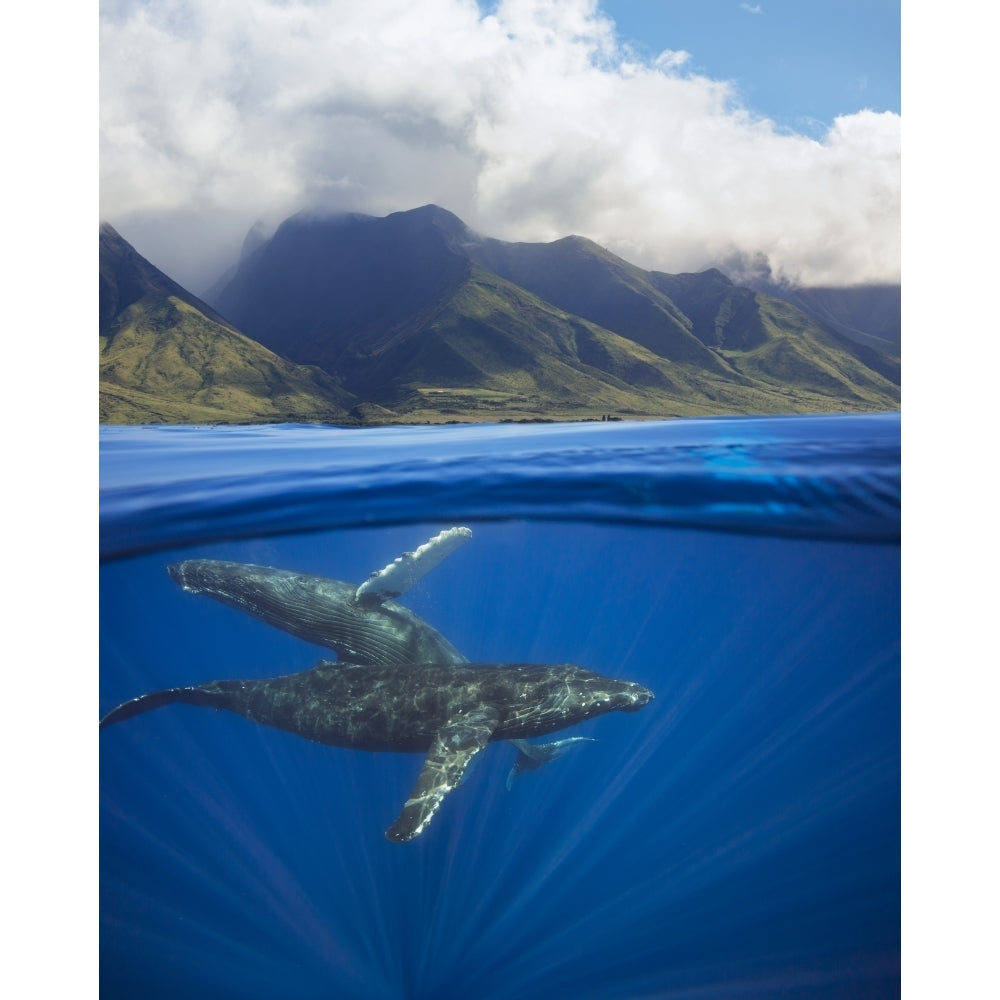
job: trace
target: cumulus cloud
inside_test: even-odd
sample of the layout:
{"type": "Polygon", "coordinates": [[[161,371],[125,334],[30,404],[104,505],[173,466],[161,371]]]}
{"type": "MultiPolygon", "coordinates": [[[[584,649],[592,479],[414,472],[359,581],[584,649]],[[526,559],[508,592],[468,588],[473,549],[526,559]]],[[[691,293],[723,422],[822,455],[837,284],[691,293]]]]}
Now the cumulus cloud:
{"type": "Polygon", "coordinates": [[[643,266],[669,271],[694,270],[740,254],[765,260],[775,277],[809,284],[899,280],[899,115],[864,111],[837,119],[821,141],[784,131],[742,106],[730,84],[687,71],[688,53],[669,50],[648,61],[624,47],[594,0],[503,0],[486,13],[472,0],[105,0],[101,12],[101,214],[169,274],[199,291],[235,258],[246,230],[260,218],[272,225],[303,207],[383,213],[435,202],[484,233],[508,239],[551,240],[572,233],[585,235],[643,266]]]}

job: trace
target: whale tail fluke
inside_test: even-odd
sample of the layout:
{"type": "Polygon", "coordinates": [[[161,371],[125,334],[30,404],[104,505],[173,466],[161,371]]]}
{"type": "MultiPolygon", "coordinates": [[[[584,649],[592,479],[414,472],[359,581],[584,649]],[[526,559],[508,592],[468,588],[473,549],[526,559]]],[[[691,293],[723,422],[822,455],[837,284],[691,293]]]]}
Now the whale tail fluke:
{"type": "Polygon", "coordinates": [[[152,692],[127,701],[108,712],[100,721],[100,730],[106,727],[168,704],[179,703],[220,707],[220,692],[194,687],[179,687],[152,692]]]}

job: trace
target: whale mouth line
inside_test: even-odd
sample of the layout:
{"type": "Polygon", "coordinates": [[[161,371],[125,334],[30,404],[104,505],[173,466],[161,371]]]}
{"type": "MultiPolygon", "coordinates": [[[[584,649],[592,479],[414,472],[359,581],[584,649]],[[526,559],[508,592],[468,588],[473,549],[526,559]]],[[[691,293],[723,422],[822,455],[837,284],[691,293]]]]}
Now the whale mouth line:
{"type": "Polygon", "coordinates": [[[167,570],[171,578],[187,592],[197,592],[195,588],[187,581],[184,563],[177,563],[168,565],[167,570]]]}
{"type": "Polygon", "coordinates": [[[630,713],[638,711],[654,699],[654,695],[652,691],[644,688],[631,694],[631,700],[621,706],[621,711],[630,713]]]}

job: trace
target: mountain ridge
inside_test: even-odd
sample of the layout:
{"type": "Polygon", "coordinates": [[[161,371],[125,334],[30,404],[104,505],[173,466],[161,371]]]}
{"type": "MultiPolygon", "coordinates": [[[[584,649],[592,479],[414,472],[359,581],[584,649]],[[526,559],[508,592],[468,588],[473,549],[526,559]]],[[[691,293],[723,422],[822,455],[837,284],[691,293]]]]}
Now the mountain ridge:
{"type": "Polygon", "coordinates": [[[100,227],[100,351],[99,406],[101,423],[150,423],[260,422],[298,420],[344,420],[353,401],[334,378],[318,369],[297,367],[243,335],[211,307],[158,270],[105,222],[100,227]]]}
{"type": "MultiPolygon", "coordinates": [[[[268,240],[250,235],[235,271],[205,302],[181,300],[228,336],[243,337],[297,370],[346,422],[370,423],[456,420],[629,418],[752,413],[872,411],[899,408],[898,359],[859,343],[789,302],[732,282],[719,270],[677,275],[643,270],[581,236],[569,236],[546,244],[509,243],[478,234],[445,208],[428,205],[382,217],[302,212],[285,220],[268,240]]],[[[156,286],[169,299],[179,285],[156,286]]]]}

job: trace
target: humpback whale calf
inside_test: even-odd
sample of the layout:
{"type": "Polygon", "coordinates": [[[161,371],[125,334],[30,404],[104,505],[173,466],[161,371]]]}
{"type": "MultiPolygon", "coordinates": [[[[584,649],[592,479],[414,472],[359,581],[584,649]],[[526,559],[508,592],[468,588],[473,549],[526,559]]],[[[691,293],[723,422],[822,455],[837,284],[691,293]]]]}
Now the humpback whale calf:
{"type": "Polygon", "coordinates": [[[412,552],[404,553],[385,568],[371,574],[360,586],[342,581],[263,566],[205,559],[191,560],[168,566],[169,575],[188,592],[202,594],[249,614],[309,642],[335,650],[340,660],[381,665],[410,665],[418,663],[467,663],[454,646],[430,625],[391,598],[400,596],[472,535],[467,527],[453,527],[439,533],[412,552]]]}
{"type": "Polygon", "coordinates": [[[506,782],[507,791],[511,790],[515,779],[526,772],[537,770],[545,764],[562,756],[571,748],[585,742],[597,742],[593,738],[583,737],[571,737],[543,744],[531,744],[523,739],[510,739],[511,744],[518,750],[518,756],[508,775],[506,782]]]}
{"type": "MultiPolygon", "coordinates": [[[[262,724],[282,729],[319,743],[368,751],[415,752],[427,754],[415,787],[385,837],[394,842],[410,841],[425,829],[446,795],[458,785],[470,761],[491,741],[512,740],[524,752],[523,738],[544,735],[611,711],[636,711],[653,699],[653,693],[640,684],[608,677],[571,664],[361,664],[321,661],[311,670],[264,679],[221,680],[195,686],[171,688],[142,695],[115,708],[101,720],[100,729],[174,702],[225,709],[262,724]]],[[[554,743],[546,756],[558,756],[562,746],[583,738],[554,743]]]]}

